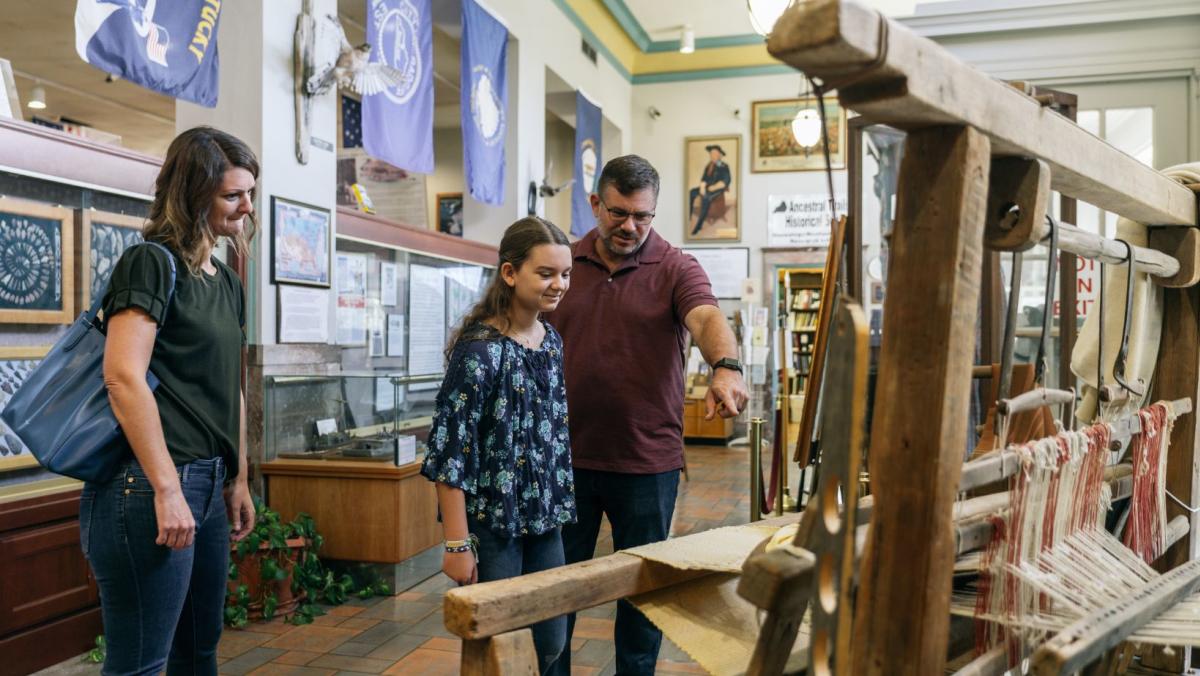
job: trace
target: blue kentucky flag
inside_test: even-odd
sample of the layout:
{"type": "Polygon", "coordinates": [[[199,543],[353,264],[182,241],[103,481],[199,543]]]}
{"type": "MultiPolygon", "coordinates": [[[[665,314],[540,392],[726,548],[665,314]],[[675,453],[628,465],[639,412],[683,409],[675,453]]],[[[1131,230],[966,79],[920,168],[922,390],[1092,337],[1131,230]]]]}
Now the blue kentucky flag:
{"type": "Polygon", "coordinates": [[[601,110],[584,96],[582,92],[577,91],[576,104],[577,109],[574,157],[574,188],[572,192],[572,205],[571,234],[581,237],[595,226],[595,218],[592,212],[590,202],[590,194],[595,191],[601,160],[601,110]]]}
{"type": "Polygon", "coordinates": [[[432,28],[430,0],[368,0],[367,42],[371,45],[370,61],[382,63],[400,72],[400,83],[375,94],[362,96],[363,145],[367,154],[399,168],[421,173],[432,173],[434,168],[433,131],[432,28]]]}
{"type": "Polygon", "coordinates": [[[78,0],[75,14],[76,50],[82,59],[97,68],[158,92],[209,107],[216,106],[218,91],[218,64],[217,35],[221,0],[78,0]]]}
{"type": "Polygon", "coordinates": [[[466,182],[471,196],[483,203],[501,206],[504,202],[506,109],[507,105],[506,60],[508,33],[504,26],[473,0],[462,0],[461,107],[466,182]]]}

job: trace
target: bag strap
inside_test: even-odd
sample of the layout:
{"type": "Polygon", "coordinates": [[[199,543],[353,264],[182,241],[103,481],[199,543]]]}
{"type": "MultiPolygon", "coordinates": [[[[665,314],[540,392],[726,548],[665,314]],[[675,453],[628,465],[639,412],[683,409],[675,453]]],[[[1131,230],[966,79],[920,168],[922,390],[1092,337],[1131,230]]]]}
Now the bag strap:
{"type": "MultiPolygon", "coordinates": [[[[167,292],[166,306],[168,311],[172,300],[177,276],[176,264],[174,257],[168,249],[160,243],[152,241],[144,240],[143,244],[151,245],[159,249],[166,255],[170,268],[170,283],[167,292]]],[[[98,313],[104,297],[107,293],[107,287],[106,285],[105,292],[97,295],[87,313],[87,318],[89,322],[94,322],[98,313]]],[[[111,278],[108,283],[111,284],[111,278]]]]}

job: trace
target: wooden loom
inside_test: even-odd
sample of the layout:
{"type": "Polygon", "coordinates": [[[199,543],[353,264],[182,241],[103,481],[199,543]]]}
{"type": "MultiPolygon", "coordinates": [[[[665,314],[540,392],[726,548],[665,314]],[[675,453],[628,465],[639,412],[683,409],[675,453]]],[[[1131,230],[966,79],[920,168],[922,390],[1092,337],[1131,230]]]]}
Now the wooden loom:
{"type": "MultiPolygon", "coordinates": [[[[961,440],[966,438],[975,318],[984,245],[1006,250],[1026,248],[1041,240],[1050,188],[1137,221],[1163,227],[1152,229],[1149,248],[1132,247],[1133,263],[1165,287],[1162,338],[1152,400],[1196,400],[1200,394],[1200,252],[1195,194],[1042,107],[1039,102],[965,65],[935,44],[859,5],[837,0],[809,0],[789,9],[775,27],[767,48],[779,59],[837,89],[841,104],[874,121],[908,132],[901,175],[870,450],[873,495],[840,521],[816,513],[820,500],[811,502],[796,541],[803,545],[816,534],[840,550],[828,574],[815,556],[762,556],[748,561],[741,591],[769,615],[748,673],[780,673],[779,646],[790,641],[814,589],[827,595],[821,603],[833,611],[814,650],[824,654],[816,674],[935,674],[944,671],[950,628],[951,572],[956,554],[978,542],[986,528],[976,517],[996,507],[994,496],[983,496],[965,519],[955,499],[963,484],[987,479],[1004,470],[1003,455],[963,469],[961,440]],[[866,534],[853,609],[847,603],[853,560],[851,533],[866,534]],[[988,203],[1017,207],[1017,222],[1006,222],[988,203]]],[[[676,570],[619,552],[607,557],[515,579],[451,590],[445,600],[446,628],[464,638],[463,673],[535,673],[536,665],[527,624],[704,576],[704,572],[676,570]]],[[[1197,548],[1196,516],[1173,504],[1169,506],[1175,542],[1157,564],[1161,571],[1176,569],[1154,590],[1154,605],[1110,612],[1107,640],[1153,614],[1200,580],[1200,564],[1186,565],[1197,548]]],[[[1200,500],[1200,466],[1194,414],[1179,418],[1171,433],[1166,489],[1193,509],[1200,500]]],[[[1114,264],[1125,258],[1125,246],[1064,226],[1059,248],[1114,264]]],[[[852,457],[860,440],[852,415],[825,448],[852,457]]],[[[1113,469],[1114,493],[1124,479],[1113,469]]]]}

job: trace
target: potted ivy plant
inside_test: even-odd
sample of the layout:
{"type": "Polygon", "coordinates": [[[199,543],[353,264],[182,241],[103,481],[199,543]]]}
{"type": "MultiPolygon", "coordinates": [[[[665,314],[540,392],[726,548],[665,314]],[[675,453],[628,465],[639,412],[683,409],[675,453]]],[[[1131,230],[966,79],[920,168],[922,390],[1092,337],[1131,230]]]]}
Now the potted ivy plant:
{"type": "Polygon", "coordinates": [[[225,611],[225,624],[236,628],[245,626],[249,621],[270,620],[282,614],[292,624],[310,624],[314,617],[325,614],[320,604],[337,605],[343,603],[351,593],[363,598],[378,594],[391,594],[390,588],[384,582],[376,580],[355,589],[354,579],[348,574],[337,576],[324,566],[317,554],[323,543],[323,537],[317,532],[315,523],[309,515],[300,512],[294,520],[285,522],[277,512],[255,497],[256,519],[254,529],[242,540],[232,544],[228,588],[225,611]]]}

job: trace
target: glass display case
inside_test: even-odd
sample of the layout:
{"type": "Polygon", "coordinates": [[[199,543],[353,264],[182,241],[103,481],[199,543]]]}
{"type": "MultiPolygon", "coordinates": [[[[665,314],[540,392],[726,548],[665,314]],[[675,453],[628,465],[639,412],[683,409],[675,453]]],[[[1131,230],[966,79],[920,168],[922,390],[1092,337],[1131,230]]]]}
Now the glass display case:
{"type": "Polygon", "coordinates": [[[442,378],[441,374],[415,376],[376,372],[344,372],[336,375],[269,375],[264,377],[265,459],[356,460],[404,465],[420,460],[424,456],[426,438],[432,421],[434,401],[442,378]]]}

